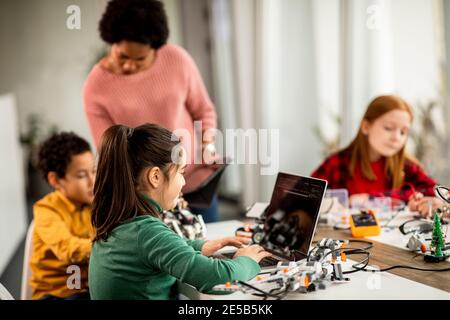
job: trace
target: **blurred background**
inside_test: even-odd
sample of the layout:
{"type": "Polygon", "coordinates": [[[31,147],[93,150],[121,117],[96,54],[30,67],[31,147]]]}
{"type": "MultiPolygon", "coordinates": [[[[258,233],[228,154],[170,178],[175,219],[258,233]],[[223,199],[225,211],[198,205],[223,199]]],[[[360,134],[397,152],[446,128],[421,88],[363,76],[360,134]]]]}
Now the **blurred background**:
{"type": "MultiPolygon", "coordinates": [[[[183,47],[191,54],[200,70],[219,117],[219,129],[280,129],[279,170],[308,176],[329,153],[347,145],[356,133],[362,115],[371,100],[381,94],[400,94],[414,107],[415,117],[408,150],[420,160],[429,174],[443,184],[450,185],[450,110],[448,98],[450,87],[450,0],[164,0],[170,23],[170,41],[183,47]]],[[[93,144],[83,110],[82,93],[83,84],[91,68],[109,49],[100,41],[97,26],[107,0],[1,0],[0,5],[0,141],[1,154],[0,161],[0,280],[15,297],[19,297],[24,237],[30,220],[32,204],[50,190],[35,169],[36,147],[51,133],[58,130],[73,131],[85,138],[93,144]],[[72,12],[68,8],[73,5],[80,9],[80,28],[70,29],[66,23],[72,12]]],[[[220,188],[220,219],[224,220],[242,217],[246,207],[257,201],[269,201],[276,175],[261,176],[259,164],[231,165],[227,170],[220,188]]]]}

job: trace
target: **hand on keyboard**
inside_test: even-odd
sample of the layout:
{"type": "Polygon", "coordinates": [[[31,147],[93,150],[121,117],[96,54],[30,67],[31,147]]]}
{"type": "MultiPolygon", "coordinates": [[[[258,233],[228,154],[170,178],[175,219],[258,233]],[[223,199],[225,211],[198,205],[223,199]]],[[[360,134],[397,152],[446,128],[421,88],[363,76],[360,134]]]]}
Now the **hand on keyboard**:
{"type": "Polygon", "coordinates": [[[221,239],[215,240],[211,240],[207,241],[203,244],[202,249],[201,251],[203,255],[207,256],[211,256],[212,255],[219,250],[226,246],[233,246],[237,248],[242,248],[242,247],[250,242],[250,240],[246,238],[240,237],[227,237],[221,239]]]}
{"type": "Polygon", "coordinates": [[[238,249],[235,255],[235,257],[240,256],[245,256],[249,257],[257,262],[257,263],[266,257],[270,257],[272,255],[271,253],[264,250],[261,246],[257,245],[252,245],[247,247],[238,249]]]}

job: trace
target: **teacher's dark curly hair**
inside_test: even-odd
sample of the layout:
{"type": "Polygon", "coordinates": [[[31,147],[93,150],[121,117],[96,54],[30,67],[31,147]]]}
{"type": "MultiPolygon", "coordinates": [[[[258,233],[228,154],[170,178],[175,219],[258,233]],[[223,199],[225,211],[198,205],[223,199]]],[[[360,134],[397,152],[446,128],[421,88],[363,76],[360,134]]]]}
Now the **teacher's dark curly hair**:
{"type": "Polygon", "coordinates": [[[118,43],[122,41],[130,41],[150,45],[151,48],[158,49],[166,43],[169,35],[167,16],[162,2],[154,0],[111,0],[108,4],[99,24],[100,37],[106,42],[110,44],[118,43]]]}

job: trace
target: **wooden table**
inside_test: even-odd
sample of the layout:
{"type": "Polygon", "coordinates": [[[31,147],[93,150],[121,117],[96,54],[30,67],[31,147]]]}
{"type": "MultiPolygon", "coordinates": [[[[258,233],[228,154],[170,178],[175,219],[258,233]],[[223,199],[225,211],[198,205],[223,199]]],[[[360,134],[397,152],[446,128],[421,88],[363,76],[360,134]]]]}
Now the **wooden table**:
{"type": "MultiPolygon", "coordinates": [[[[373,243],[373,248],[370,249],[370,258],[369,265],[376,266],[382,269],[388,267],[396,265],[404,265],[429,269],[439,269],[450,268],[450,262],[429,263],[425,262],[421,256],[417,256],[412,252],[397,247],[374,241],[368,240],[373,243]]],[[[427,272],[408,269],[395,269],[387,272],[436,288],[450,292],[450,271],[444,272],[427,272]]],[[[349,230],[336,230],[330,227],[321,227],[317,228],[314,241],[317,241],[323,238],[341,239],[344,240],[353,239],[349,230]]],[[[365,256],[355,255],[349,259],[357,261],[365,256]]],[[[356,243],[353,247],[362,247],[363,244],[356,243]]]]}
{"type": "MultiPolygon", "coordinates": [[[[380,273],[378,277],[369,273],[357,272],[349,276],[352,280],[342,285],[338,284],[330,286],[327,290],[321,290],[307,294],[295,293],[290,294],[286,299],[295,300],[316,300],[320,299],[331,300],[339,299],[348,300],[358,300],[362,299],[373,300],[381,299],[394,300],[407,300],[450,299],[450,272],[441,272],[443,273],[417,271],[405,269],[397,269],[392,271],[380,273]]],[[[449,267],[450,263],[446,262],[437,264],[425,263],[422,257],[413,258],[414,254],[405,249],[370,240],[374,246],[370,249],[371,257],[369,265],[382,268],[400,264],[424,268],[442,268],[449,267]]],[[[248,300],[261,299],[253,295],[240,292],[236,292],[230,295],[211,295],[198,292],[195,288],[186,284],[178,283],[180,292],[185,297],[191,299],[248,300]]],[[[232,220],[208,224],[208,239],[218,239],[229,236],[238,228],[242,226],[243,221],[232,220]]],[[[319,226],[316,233],[315,240],[323,238],[344,239],[352,239],[350,231],[346,230],[336,230],[332,228],[319,226]]],[[[360,261],[364,256],[355,255],[347,257],[353,261],[360,261]]],[[[364,245],[356,242],[352,247],[361,247],[364,245]]]]}

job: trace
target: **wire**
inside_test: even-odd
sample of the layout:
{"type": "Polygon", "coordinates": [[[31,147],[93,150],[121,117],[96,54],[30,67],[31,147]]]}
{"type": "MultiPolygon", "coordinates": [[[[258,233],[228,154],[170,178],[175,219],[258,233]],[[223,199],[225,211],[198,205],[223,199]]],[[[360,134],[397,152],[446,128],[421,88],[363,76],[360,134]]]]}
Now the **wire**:
{"type": "MultiPolygon", "coordinates": [[[[275,295],[277,300],[281,300],[281,299],[285,298],[288,293],[289,286],[286,286],[284,289],[279,292],[273,293],[274,292],[280,290],[280,288],[274,288],[269,291],[269,293],[275,295]]],[[[268,295],[264,296],[263,300],[267,300],[268,296],[266,296],[268,295]]]]}
{"type": "MultiPolygon", "coordinates": [[[[321,259],[322,264],[327,256],[336,252],[340,252],[349,255],[366,255],[366,257],[360,261],[352,265],[353,270],[343,271],[342,274],[349,274],[361,271],[373,273],[384,272],[396,269],[407,269],[426,272],[446,272],[450,271],[450,268],[438,269],[431,269],[402,265],[396,265],[381,269],[368,270],[367,268],[369,264],[370,256],[369,250],[373,247],[373,243],[365,240],[352,240],[348,240],[348,243],[363,243],[367,246],[358,248],[350,247],[338,248],[327,252],[321,259]]],[[[289,292],[289,287],[286,283],[280,288],[274,288],[267,292],[243,281],[238,281],[236,282],[259,293],[253,293],[253,295],[261,297],[266,300],[270,297],[279,300],[284,299],[289,292]]],[[[313,252],[321,248],[326,250],[329,247],[317,245],[311,249],[307,256],[307,261],[309,261],[313,252]]],[[[346,240],[337,240],[342,242],[346,242],[346,240]]]]}
{"type": "Polygon", "coordinates": [[[412,233],[417,232],[420,234],[427,233],[431,231],[433,229],[431,221],[425,219],[419,218],[421,219],[414,219],[408,220],[403,223],[398,227],[400,231],[403,235],[407,235],[412,233]],[[405,226],[411,223],[420,223],[414,229],[407,231],[405,231],[405,226]]]}
{"type": "MultiPolygon", "coordinates": [[[[371,250],[369,249],[373,248],[373,243],[369,241],[363,240],[350,239],[349,241],[348,239],[349,243],[363,243],[368,245],[367,247],[361,248],[359,249],[364,250],[371,250]]],[[[343,242],[346,240],[340,240],[339,241],[343,242]]]]}
{"type": "MultiPolygon", "coordinates": [[[[343,274],[347,274],[356,272],[360,271],[369,272],[384,272],[392,270],[401,268],[427,272],[445,272],[450,271],[450,268],[438,269],[432,269],[420,268],[411,266],[399,265],[395,265],[384,269],[374,270],[368,270],[366,269],[369,263],[370,253],[366,251],[373,247],[373,244],[370,242],[362,240],[350,240],[351,242],[355,242],[366,243],[370,245],[364,248],[340,248],[332,250],[328,252],[322,257],[322,261],[329,255],[335,252],[341,251],[347,255],[358,254],[367,254],[366,258],[359,262],[351,266],[356,270],[342,272],[343,274]],[[364,263],[363,267],[358,267],[358,265],[362,264],[364,263]]],[[[314,250],[316,248],[321,248],[318,246],[312,249],[314,250]]]]}
{"type": "Polygon", "coordinates": [[[278,298],[278,295],[274,294],[272,294],[269,292],[267,292],[254,286],[249,284],[246,282],[238,280],[237,283],[238,283],[249,288],[258,292],[262,294],[263,296],[268,297],[278,298]]]}
{"type": "Polygon", "coordinates": [[[286,287],[282,292],[278,293],[279,297],[278,296],[277,300],[281,300],[285,298],[288,295],[289,291],[289,286],[286,286],[286,287]]]}
{"type": "Polygon", "coordinates": [[[394,266],[388,267],[384,269],[374,270],[361,269],[361,271],[367,272],[371,272],[373,273],[390,271],[391,270],[400,268],[409,269],[420,271],[431,272],[445,272],[450,271],[450,268],[438,269],[431,269],[419,268],[411,266],[400,265],[396,265],[394,266]]]}
{"type": "MultiPolygon", "coordinates": [[[[369,250],[373,247],[373,243],[365,240],[356,240],[353,239],[349,240],[338,240],[336,241],[344,242],[348,241],[348,243],[362,243],[367,244],[367,246],[362,248],[348,248],[350,247],[343,248],[339,248],[331,251],[326,254],[322,259],[324,259],[327,255],[337,251],[346,250],[361,250],[365,251],[369,250]]],[[[311,255],[315,250],[322,248],[325,249],[329,248],[326,246],[322,246],[318,245],[318,246],[313,247],[310,251],[307,256],[307,260],[309,263],[311,255]]],[[[347,253],[351,254],[353,252],[349,251],[342,252],[347,254],[347,253]]]]}
{"type": "Polygon", "coordinates": [[[366,254],[367,256],[366,258],[359,262],[351,266],[356,270],[342,272],[344,273],[342,274],[347,274],[354,273],[360,271],[376,273],[377,272],[386,272],[394,269],[398,269],[402,268],[405,269],[409,269],[418,271],[431,272],[445,272],[450,271],[450,268],[438,269],[429,269],[403,265],[396,265],[388,267],[383,269],[367,270],[366,267],[367,269],[369,263],[370,253],[366,251],[362,250],[353,249],[349,252],[345,252],[344,250],[344,253],[348,255],[355,254],[366,254]],[[365,264],[361,267],[357,266],[363,263],[365,264]],[[361,251],[362,252],[357,252],[357,251],[361,251]]]}
{"type": "Polygon", "coordinates": [[[450,201],[448,197],[444,193],[444,191],[441,192],[441,190],[445,190],[445,193],[449,194],[450,193],[450,189],[446,187],[442,186],[435,186],[435,194],[445,202],[449,203],[450,205],[450,201]]]}
{"type": "Polygon", "coordinates": [[[343,274],[349,274],[354,273],[362,270],[359,269],[364,269],[368,266],[369,262],[370,254],[369,252],[361,252],[359,253],[353,253],[356,254],[365,254],[367,255],[366,258],[357,263],[351,266],[356,270],[346,271],[344,271],[343,274]],[[361,268],[356,266],[363,264],[364,262],[364,264],[361,268]]]}
{"type": "Polygon", "coordinates": [[[334,225],[333,228],[335,230],[350,230],[350,227],[340,227],[339,224],[341,223],[338,223],[334,225]]]}

